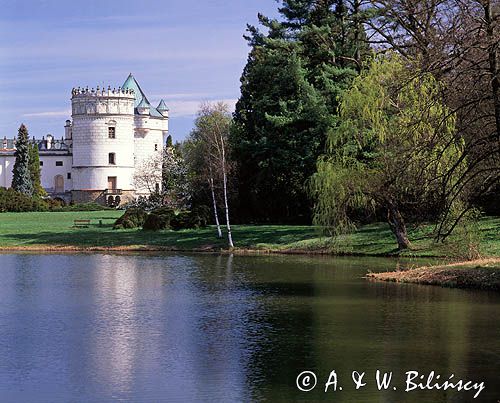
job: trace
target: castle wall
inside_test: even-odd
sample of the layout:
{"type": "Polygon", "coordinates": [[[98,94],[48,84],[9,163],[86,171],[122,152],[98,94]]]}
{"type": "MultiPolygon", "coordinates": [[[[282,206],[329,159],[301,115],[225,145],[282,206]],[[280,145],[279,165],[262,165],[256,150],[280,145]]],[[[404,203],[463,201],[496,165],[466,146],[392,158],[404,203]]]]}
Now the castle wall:
{"type": "Polygon", "coordinates": [[[15,162],[15,158],[13,154],[6,154],[1,153],[0,156],[0,187],[10,188],[12,181],[12,171],[15,162]]]}
{"type": "Polygon", "coordinates": [[[72,181],[72,156],[67,154],[57,155],[44,155],[40,152],[40,160],[43,164],[41,167],[41,185],[48,193],[52,193],[56,191],[56,176],[62,176],[63,185],[64,192],[69,191],[73,188],[72,181]],[[58,162],[62,162],[62,166],[57,165],[58,162]]]}
{"type": "Polygon", "coordinates": [[[121,92],[114,94],[104,92],[94,95],[86,93],[82,94],[75,94],[72,99],[73,113],[72,131],[73,149],[73,190],[100,191],[109,188],[108,177],[116,177],[116,189],[133,190],[134,156],[134,117],[133,113],[134,101],[133,95],[121,92]],[[114,138],[109,137],[109,127],[114,128],[114,138]],[[114,163],[109,162],[109,153],[114,153],[114,163]]]}
{"type": "MultiPolygon", "coordinates": [[[[154,160],[160,158],[164,145],[164,136],[168,129],[168,121],[164,119],[153,118],[146,116],[136,115],[134,124],[135,126],[134,147],[135,163],[137,169],[140,170],[142,165],[147,161],[154,160]]],[[[149,194],[148,189],[137,188],[136,191],[138,195],[145,195],[149,194]]]]}

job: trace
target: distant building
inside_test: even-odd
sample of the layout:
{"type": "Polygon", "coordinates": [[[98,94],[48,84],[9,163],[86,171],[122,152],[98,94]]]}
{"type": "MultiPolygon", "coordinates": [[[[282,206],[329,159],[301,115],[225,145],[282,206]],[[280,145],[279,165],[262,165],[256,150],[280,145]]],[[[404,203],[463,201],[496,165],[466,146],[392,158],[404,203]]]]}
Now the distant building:
{"type": "MultiPolygon", "coordinates": [[[[147,189],[136,189],[134,183],[134,174],[142,162],[153,158],[161,152],[168,133],[169,110],[163,99],[155,109],[150,103],[134,77],[130,73],[123,86],[117,89],[105,88],[88,89],[79,87],[72,90],[72,120],[66,120],[64,137],[59,141],[50,134],[40,140],[32,139],[39,147],[42,185],[51,196],[78,203],[94,201],[104,204],[121,204],[138,196],[150,194],[147,189]]],[[[15,160],[15,139],[4,138],[0,143],[0,187],[10,187],[12,180],[12,171],[15,160]]]]}

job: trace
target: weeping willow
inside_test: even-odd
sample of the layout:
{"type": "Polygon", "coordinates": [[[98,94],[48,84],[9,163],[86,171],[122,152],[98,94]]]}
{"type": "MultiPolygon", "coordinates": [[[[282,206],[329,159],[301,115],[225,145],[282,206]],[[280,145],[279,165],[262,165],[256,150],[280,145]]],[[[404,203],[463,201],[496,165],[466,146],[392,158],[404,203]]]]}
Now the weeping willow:
{"type": "Polygon", "coordinates": [[[315,201],[314,222],[334,234],[347,232],[355,228],[349,213],[355,210],[395,207],[397,211],[409,208],[425,210],[446,204],[441,199],[446,193],[446,188],[454,184],[454,179],[449,177],[449,171],[457,176],[461,169],[465,169],[466,159],[460,159],[463,143],[456,135],[455,124],[456,119],[444,103],[442,96],[442,85],[430,74],[409,67],[401,57],[393,54],[374,59],[368,69],[364,70],[353,82],[352,86],[340,98],[339,125],[328,134],[326,152],[317,162],[317,171],[310,180],[310,189],[315,201]]]}

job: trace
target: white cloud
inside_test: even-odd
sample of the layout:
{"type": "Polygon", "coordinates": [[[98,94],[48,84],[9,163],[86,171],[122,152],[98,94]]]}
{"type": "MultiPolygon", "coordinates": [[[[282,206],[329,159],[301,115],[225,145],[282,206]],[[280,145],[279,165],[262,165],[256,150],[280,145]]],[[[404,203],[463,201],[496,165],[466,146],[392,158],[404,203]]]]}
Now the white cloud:
{"type": "Polygon", "coordinates": [[[72,112],[70,108],[65,110],[51,111],[47,111],[30,113],[26,113],[21,116],[25,117],[63,117],[70,116],[72,112]]]}
{"type": "Polygon", "coordinates": [[[220,101],[222,101],[228,105],[231,111],[234,110],[237,99],[231,99],[209,100],[200,99],[196,100],[176,101],[175,100],[168,103],[170,110],[170,116],[175,118],[176,117],[194,117],[197,113],[202,102],[206,102],[213,103],[220,101]]]}

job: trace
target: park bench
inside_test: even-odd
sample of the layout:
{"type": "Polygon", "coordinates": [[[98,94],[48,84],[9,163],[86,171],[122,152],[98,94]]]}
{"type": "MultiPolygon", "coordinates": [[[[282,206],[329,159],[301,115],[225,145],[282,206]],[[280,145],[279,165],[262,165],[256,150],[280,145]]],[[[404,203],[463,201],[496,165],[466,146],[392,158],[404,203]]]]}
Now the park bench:
{"type": "Polygon", "coordinates": [[[85,228],[89,226],[90,224],[90,220],[88,219],[81,219],[77,220],[74,220],[74,224],[73,226],[77,228],[85,228]]]}

